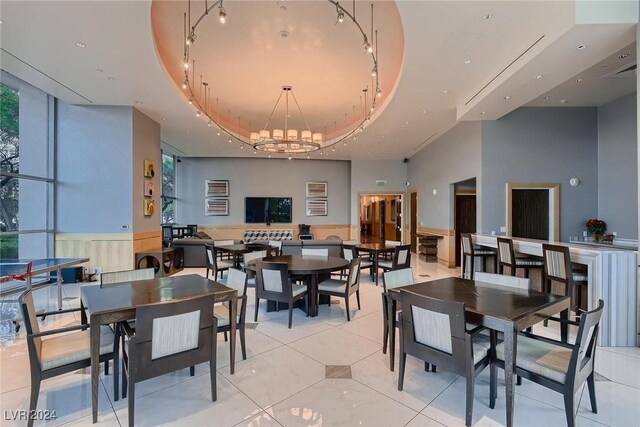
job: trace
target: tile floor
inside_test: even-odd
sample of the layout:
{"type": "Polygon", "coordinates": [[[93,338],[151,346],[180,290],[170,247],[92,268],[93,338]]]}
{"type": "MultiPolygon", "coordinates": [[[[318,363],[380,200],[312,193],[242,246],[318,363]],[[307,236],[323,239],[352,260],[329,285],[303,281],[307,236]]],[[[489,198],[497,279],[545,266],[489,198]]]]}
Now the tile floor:
{"type": "MultiPolygon", "coordinates": [[[[262,303],[257,326],[247,331],[247,361],[237,360],[235,375],[229,375],[228,345],[219,334],[218,339],[218,401],[210,402],[208,365],[197,366],[195,378],[185,370],[141,383],[136,388],[136,425],[289,426],[445,426],[464,425],[464,380],[449,372],[425,373],[421,362],[409,356],[404,391],[397,391],[397,374],[388,370],[388,356],[381,352],[382,336],[381,287],[376,287],[363,273],[361,290],[362,310],[352,310],[352,321],[347,323],[343,305],[337,297],[330,307],[322,305],[318,318],[306,318],[300,310],[294,314],[293,329],[287,329],[287,311],[266,313],[262,303]]],[[[576,421],[578,426],[640,426],[640,348],[600,348],[596,359],[599,380],[597,386],[599,414],[591,413],[588,395],[580,389],[576,421]]],[[[52,425],[91,425],[89,370],[82,370],[43,382],[37,409],[56,411],[57,418],[46,423],[52,425]]],[[[0,347],[0,426],[24,425],[9,419],[11,410],[27,409],[30,389],[28,359],[23,330],[12,343],[0,347]]],[[[515,421],[516,426],[564,426],[565,422],[562,396],[525,380],[523,385],[517,387],[515,421]]],[[[488,408],[488,369],[476,382],[473,424],[480,426],[501,426],[505,423],[504,388],[499,386],[499,398],[495,410],[488,408]]],[[[113,377],[101,375],[99,402],[99,425],[116,426],[128,423],[126,400],[113,401],[113,377]]],[[[414,261],[415,280],[430,280],[457,274],[456,270],[414,261]]],[[[47,317],[41,328],[62,327],[80,321],[74,314],[47,317]]],[[[44,289],[36,293],[37,308],[52,309],[55,305],[55,293],[44,289]]],[[[65,306],[78,306],[78,285],[65,285],[65,306]]],[[[535,332],[556,336],[556,330],[540,327],[535,332]]],[[[248,313],[253,313],[253,290],[249,289],[248,313]]],[[[182,274],[204,274],[204,269],[188,269],[182,274]]]]}

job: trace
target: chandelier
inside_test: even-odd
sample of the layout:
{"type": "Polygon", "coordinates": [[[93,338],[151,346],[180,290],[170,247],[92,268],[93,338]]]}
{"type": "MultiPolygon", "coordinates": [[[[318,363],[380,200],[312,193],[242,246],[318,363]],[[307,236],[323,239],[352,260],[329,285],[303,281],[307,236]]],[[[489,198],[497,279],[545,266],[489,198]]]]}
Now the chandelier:
{"type": "MultiPolygon", "coordinates": [[[[335,152],[335,145],[343,141],[346,146],[348,138],[356,139],[356,133],[363,131],[365,124],[369,122],[376,107],[376,99],[383,95],[378,82],[379,73],[377,47],[377,29],[374,38],[373,15],[373,2],[371,6],[371,31],[369,37],[355,17],[356,1],[353,2],[353,8],[350,12],[334,0],[326,0],[336,8],[336,24],[342,24],[348,16],[362,36],[365,54],[371,56],[372,66],[370,74],[372,95],[370,105],[368,105],[368,86],[362,90],[364,101],[363,113],[356,118],[355,104],[351,124],[346,133],[340,136],[334,133],[333,139],[326,140],[326,126],[324,134],[312,131],[293,92],[293,87],[284,85],[264,128],[256,132],[249,130],[245,136],[240,128],[240,117],[238,117],[238,131],[233,131],[222,124],[220,120],[218,99],[216,97],[217,116],[211,112],[211,93],[209,85],[200,78],[199,88],[195,83],[195,58],[191,54],[191,49],[196,43],[198,26],[209,16],[217,16],[219,24],[227,24],[229,20],[222,0],[213,1],[210,5],[206,1],[204,11],[192,24],[191,17],[191,0],[188,0],[188,12],[184,14],[184,54],[183,59],[184,79],[182,85],[189,104],[194,107],[196,116],[206,119],[209,127],[216,126],[219,134],[224,133],[228,136],[229,142],[237,141],[241,143],[240,148],[244,149],[245,145],[250,145],[256,154],[259,151],[271,153],[288,154],[291,160],[291,154],[305,154],[320,150],[322,155],[325,148],[332,148],[335,152]],[[289,128],[289,99],[290,95],[294,102],[306,128],[300,131],[289,128]],[[270,129],[269,125],[284,93],[285,106],[284,129],[278,128],[270,129]]],[[[333,121],[334,131],[336,127],[336,121],[333,121]]]]}

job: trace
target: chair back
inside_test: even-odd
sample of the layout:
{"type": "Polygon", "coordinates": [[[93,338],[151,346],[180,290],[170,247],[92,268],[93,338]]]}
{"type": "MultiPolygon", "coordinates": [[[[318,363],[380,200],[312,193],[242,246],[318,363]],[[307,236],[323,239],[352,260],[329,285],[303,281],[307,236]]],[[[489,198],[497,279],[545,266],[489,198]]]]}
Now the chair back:
{"type": "Polygon", "coordinates": [[[215,337],[217,326],[217,320],[211,314],[214,301],[214,296],[210,295],[199,297],[139,306],[136,310],[136,329],[135,336],[129,345],[130,352],[129,357],[134,359],[137,382],[198,364],[210,361],[214,355],[216,342],[215,337]]]}
{"type": "Polygon", "coordinates": [[[402,269],[387,271],[383,273],[383,285],[385,294],[389,289],[410,285],[414,283],[413,275],[411,267],[402,269]]]}
{"type": "Polygon", "coordinates": [[[461,234],[461,243],[463,254],[463,255],[468,256],[473,256],[474,251],[473,250],[473,245],[472,238],[470,233],[463,233],[465,234],[461,234]]]}
{"type": "Polygon", "coordinates": [[[571,271],[572,273],[569,248],[565,246],[547,244],[543,244],[544,276],[545,274],[546,279],[560,282],[568,284],[572,276],[571,271]]]}
{"type": "Polygon", "coordinates": [[[403,244],[399,241],[385,240],[385,246],[390,247],[395,247],[400,245],[403,244]]]}
{"type": "Polygon", "coordinates": [[[162,226],[162,234],[164,239],[173,240],[173,233],[172,228],[169,224],[168,226],[162,226]]]}
{"type": "Polygon", "coordinates": [[[155,275],[155,268],[145,268],[147,269],[142,269],[121,271],[104,273],[100,274],[100,286],[108,285],[118,283],[137,281],[144,280],[149,280],[154,279],[155,275]]]}
{"type": "Polygon", "coordinates": [[[342,240],[339,236],[335,235],[330,235],[326,237],[325,240],[339,241],[343,241],[342,240]]]}
{"type": "Polygon", "coordinates": [[[190,237],[194,236],[197,232],[197,224],[188,224],[187,226],[188,228],[185,233],[185,237],[190,237]]]}
{"type": "Polygon", "coordinates": [[[342,244],[345,245],[349,246],[353,246],[357,245],[357,244],[356,240],[343,240],[342,244]]]}
{"type": "Polygon", "coordinates": [[[604,306],[604,302],[599,299],[598,308],[580,315],[580,323],[568,370],[566,384],[569,385],[573,382],[573,389],[576,390],[581,386],[594,369],[595,354],[599,329],[599,324],[601,319],[604,306]]]}
{"type": "Polygon", "coordinates": [[[474,280],[480,282],[484,282],[517,289],[528,290],[530,287],[531,280],[527,278],[497,274],[488,273],[482,272],[475,272],[474,280]]]}
{"type": "Polygon", "coordinates": [[[328,257],[329,255],[329,250],[326,248],[304,248],[303,246],[301,253],[304,256],[315,256],[328,257]]]}
{"type": "Polygon", "coordinates": [[[245,267],[246,268],[249,263],[255,260],[260,260],[266,257],[267,257],[267,250],[262,250],[260,251],[249,252],[244,254],[243,255],[243,260],[245,267]]]}
{"type": "Polygon", "coordinates": [[[213,242],[214,246],[231,246],[235,244],[235,241],[233,240],[218,240],[213,242]]]}
{"type": "Polygon", "coordinates": [[[344,259],[350,261],[359,257],[358,251],[357,250],[354,245],[350,245],[342,244],[341,246],[342,256],[344,259]]]}
{"type": "Polygon", "coordinates": [[[230,288],[237,290],[238,297],[242,297],[246,294],[247,284],[247,274],[240,270],[231,267],[228,271],[227,279],[225,285],[230,288]]]}
{"type": "Polygon", "coordinates": [[[402,318],[402,337],[405,352],[454,372],[464,374],[466,365],[465,344],[466,338],[465,319],[464,315],[465,309],[464,303],[434,299],[402,290],[401,294],[402,318]]]}
{"type": "Polygon", "coordinates": [[[270,240],[269,239],[268,244],[269,246],[277,250],[275,255],[278,256],[282,254],[282,241],[270,240]]]}
{"type": "Polygon", "coordinates": [[[206,264],[206,268],[210,269],[215,271],[216,267],[216,256],[217,254],[213,246],[209,244],[205,244],[206,258],[205,260],[206,264]]]}
{"type": "Polygon", "coordinates": [[[394,248],[394,253],[392,265],[393,270],[406,268],[410,268],[411,252],[411,245],[399,245],[394,248]]]}
{"type": "Polygon", "coordinates": [[[355,257],[357,258],[352,259],[349,266],[348,281],[348,289],[350,290],[349,294],[354,291],[359,287],[359,283],[360,267],[362,261],[359,257],[355,257]]]}
{"type": "Polygon", "coordinates": [[[515,252],[514,252],[512,239],[497,237],[498,251],[498,271],[502,273],[504,265],[505,266],[509,267],[511,276],[515,276],[516,272],[515,265],[515,252]]]}
{"type": "Polygon", "coordinates": [[[27,335],[27,340],[29,355],[33,366],[35,360],[40,367],[41,353],[41,338],[39,337],[34,338],[29,335],[40,333],[39,325],[37,319],[35,307],[33,300],[32,290],[27,290],[19,296],[19,303],[21,308],[24,325],[27,335]]]}
{"type": "Polygon", "coordinates": [[[288,266],[286,263],[280,263],[260,261],[256,261],[256,293],[258,297],[266,299],[281,300],[289,301],[289,296],[292,295],[292,289],[289,277],[288,266]]]}

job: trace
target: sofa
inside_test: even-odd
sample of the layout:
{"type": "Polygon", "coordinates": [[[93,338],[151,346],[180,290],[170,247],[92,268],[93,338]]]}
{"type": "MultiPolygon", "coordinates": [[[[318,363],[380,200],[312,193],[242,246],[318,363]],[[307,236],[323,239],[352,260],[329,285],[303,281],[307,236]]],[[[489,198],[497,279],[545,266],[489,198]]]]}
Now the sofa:
{"type": "MultiPolygon", "coordinates": [[[[206,258],[205,245],[208,244],[212,245],[214,243],[214,239],[210,239],[194,237],[188,238],[174,239],[172,243],[172,247],[179,247],[183,248],[184,254],[184,267],[187,268],[206,267],[206,258]]],[[[234,240],[235,245],[243,242],[240,240],[234,240]]],[[[230,239],[215,239],[218,240],[232,240],[230,239]]]]}

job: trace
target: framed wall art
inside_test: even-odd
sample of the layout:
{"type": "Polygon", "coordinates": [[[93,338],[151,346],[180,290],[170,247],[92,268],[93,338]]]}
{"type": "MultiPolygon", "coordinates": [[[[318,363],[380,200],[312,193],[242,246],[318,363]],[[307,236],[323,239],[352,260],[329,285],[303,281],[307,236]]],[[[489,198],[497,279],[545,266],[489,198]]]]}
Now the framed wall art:
{"type": "Polygon", "coordinates": [[[151,178],[155,176],[154,164],[150,161],[146,160],[144,160],[143,169],[144,174],[143,172],[144,177],[151,178]]]}

